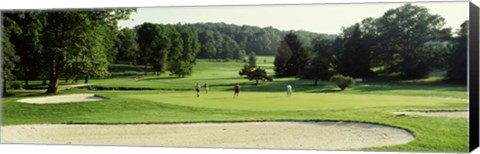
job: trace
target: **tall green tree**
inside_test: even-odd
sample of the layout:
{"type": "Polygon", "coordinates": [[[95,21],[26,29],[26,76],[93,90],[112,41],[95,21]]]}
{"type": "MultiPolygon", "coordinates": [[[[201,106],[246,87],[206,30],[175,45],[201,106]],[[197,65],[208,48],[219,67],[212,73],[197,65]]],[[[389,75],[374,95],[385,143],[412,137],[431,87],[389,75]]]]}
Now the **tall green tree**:
{"type": "Polygon", "coordinates": [[[450,28],[443,28],[445,22],[442,16],[430,14],[427,8],[421,7],[410,4],[406,4],[402,6],[394,9],[387,10],[384,15],[375,21],[379,35],[378,50],[373,54],[379,58],[376,60],[384,64],[386,72],[399,73],[403,76],[409,78],[416,78],[424,76],[432,69],[432,63],[436,63],[436,59],[440,58],[442,50],[433,50],[439,48],[432,48],[428,47],[428,42],[440,42],[448,40],[450,37],[450,28]],[[430,54],[425,54],[426,50],[430,54]]]}
{"type": "Polygon", "coordinates": [[[308,59],[308,54],[304,48],[302,43],[298,38],[296,34],[292,33],[288,33],[280,43],[280,47],[277,50],[277,54],[274,61],[275,69],[276,76],[280,77],[295,76],[301,75],[302,71],[305,67],[308,59]]]}
{"type": "Polygon", "coordinates": [[[7,16],[4,16],[2,21],[3,25],[1,31],[2,29],[2,42],[1,40],[2,51],[1,55],[2,59],[2,64],[3,62],[2,69],[3,90],[3,95],[7,95],[7,82],[8,80],[12,80],[15,78],[12,72],[15,68],[15,63],[19,61],[19,57],[15,54],[15,50],[14,45],[10,42],[10,38],[12,34],[16,34],[21,33],[21,30],[15,22],[15,21],[11,19],[7,16]]]}
{"type": "Polygon", "coordinates": [[[449,68],[446,76],[448,81],[453,82],[463,83],[467,83],[467,56],[468,34],[469,24],[468,20],[467,20],[460,25],[460,29],[456,32],[458,36],[453,39],[453,47],[451,56],[450,61],[450,65],[447,67],[449,68]]]}
{"type": "Polygon", "coordinates": [[[105,43],[109,46],[113,46],[113,43],[108,43],[105,39],[112,34],[108,32],[108,36],[104,35],[106,32],[97,33],[97,31],[108,31],[117,26],[117,20],[127,18],[131,10],[94,10],[92,11],[79,11],[57,12],[48,12],[46,15],[46,21],[41,36],[41,41],[45,51],[44,56],[47,62],[49,79],[50,81],[47,89],[47,93],[53,93],[57,92],[58,80],[61,75],[66,69],[70,70],[75,68],[71,68],[65,64],[70,64],[79,59],[86,61],[90,61],[86,64],[93,66],[77,65],[70,65],[79,67],[84,71],[82,75],[86,75],[87,78],[92,72],[101,74],[104,73],[108,64],[108,52],[110,48],[102,44],[105,43]],[[106,63],[102,62],[105,58],[106,63]],[[91,35],[99,35],[99,37],[91,35]]]}
{"type": "Polygon", "coordinates": [[[168,55],[168,49],[170,48],[171,44],[167,31],[167,27],[163,27],[152,23],[144,23],[139,27],[137,31],[138,37],[138,42],[140,49],[140,55],[142,62],[144,66],[144,72],[146,76],[148,71],[148,66],[151,64],[154,74],[160,75],[159,74],[165,71],[168,63],[167,59],[168,55]]]}
{"type": "Polygon", "coordinates": [[[128,61],[132,62],[136,67],[137,61],[140,57],[139,51],[139,47],[137,43],[137,35],[135,30],[128,28],[123,28],[117,36],[116,43],[115,45],[118,51],[118,53],[116,57],[117,60],[128,61]]]}
{"type": "Polygon", "coordinates": [[[360,29],[360,24],[358,23],[344,30],[344,37],[345,41],[344,48],[339,58],[339,62],[337,70],[341,75],[350,76],[354,78],[365,78],[373,76],[373,71],[370,70],[370,50],[365,38],[363,38],[363,34],[360,29]]]}
{"type": "Polygon", "coordinates": [[[293,73],[289,73],[293,71],[289,69],[293,68],[290,65],[292,65],[288,63],[291,58],[293,54],[291,49],[286,41],[282,40],[280,43],[280,46],[277,50],[277,55],[276,55],[274,60],[275,72],[275,76],[280,77],[292,76],[290,75],[293,73]]]}
{"type": "Polygon", "coordinates": [[[214,59],[217,54],[217,49],[215,45],[214,34],[214,32],[210,30],[203,30],[205,31],[198,32],[198,38],[200,42],[201,45],[200,52],[199,52],[197,57],[199,58],[203,58],[214,59]]]}
{"type": "Polygon", "coordinates": [[[110,59],[115,56],[116,52],[111,51],[115,51],[114,46],[114,40],[117,33],[116,29],[117,29],[116,25],[112,25],[112,24],[103,20],[91,20],[89,21],[80,23],[82,26],[75,29],[78,35],[72,37],[72,40],[75,40],[74,46],[72,46],[70,53],[65,55],[65,59],[64,76],[68,76],[73,77],[76,81],[76,79],[80,78],[84,79],[84,83],[88,83],[89,78],[94,77],[107,77],[111,74],[107,70],[109,64],[115,59],[110,59]]]}
{"type": "Polygon", "coordinates": [[[45,75],[43,58],[41,56],[42,45],[40,43],[40,34],[43,28],[44,17],[44,13],[40,12],[17,12],[15,13],[5,13],[4,16],[12,20],[17,24],[19,29],[19,33],[12,33],[10,37],[10,42],[14,45],[16,53],[20,57],[20,61],[18,63],[18,68],[20,69],[17,75],[25,81],[25,86],[29,87],[29,80],[33,80],[40,76],[44,76],[45,75]]]}
{"type": "Polygon", "coordinates": [[[237,43],[231,38],[227,36],[224,36],[223,38],[224,40],[221,45],[222,46],[220,51],[220,57],[223,59],[243,59],[245,55],[245,52],[241,53],[242,51],[237,43]]]}
{"type": "Polygon", "coordinates": [[[334,59],[333,46],[332,42],[326,39],[321,36],[318,36],[312,40],[312,53],[313,55],[305,69],[305,72],[303,76],[305,78],[314,79],[315,82],[314,85],[318,85],[318,80],[329,80],[334,73],[333,62],[334,64],[334,59]]]}
{"type": "Polygon", "coordinates": [[[149,63],[150,65],[150,60],[153,54],[153,50],[156,39],[156,34],[157,29],[154,23],[142,23],[137,30],[137,39],[140,51],[140,56],[141,62],[144,66],[144,75],[147,75],[148,69],[149,63]]]}
{"type": "Polygon", "coordinates": [[[173,34],[172,38],[172,46],[170,50],[169,57],[169,70],[172,75],[179,77],[184,77],[191,74],[196,61],[196,56],[200,50],[200,44],[197,36],[195,32],[188,28],[184,26],[180,25],[174,25],[175,31],[171,33],[173,34]]]}

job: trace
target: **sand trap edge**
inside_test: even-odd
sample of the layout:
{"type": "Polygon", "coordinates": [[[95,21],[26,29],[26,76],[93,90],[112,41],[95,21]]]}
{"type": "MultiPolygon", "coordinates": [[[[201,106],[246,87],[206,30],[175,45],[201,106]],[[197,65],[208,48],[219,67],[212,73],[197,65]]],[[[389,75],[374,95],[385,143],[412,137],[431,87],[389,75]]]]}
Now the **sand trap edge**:
{"type": "MultiPolygon", "coordinates": [[[[328,126],[319,126],[322,127],[331,127],[329,125],[332,125],[340,127],[344,127],[350,125],[358,125],[358,129],[362,129],[372,127],[379,127],[385,129],[393,129],[390,131],[404,131],[404,135],[409,137],[402,143],[393,143],[389,145],[371,146],[362,147],[358,148],[349,148],[333,149],[333,150],[348,150],[346,149],[355,150],[360,150],[364,148],[368,148],[388,146],[393,146],[407,144],[411,142],[416,140],[416,135],[411,131],[405,128],[380,123],[372,122],[347,121],[327,120],[304,120],[300,121],[294,120],[260,120],[256,121],[233,121],[223,122],[219,121],[207,122],[181,122],[149,123],[130,123],[126,124],[112,123],[113,124],[105,123],[86,123],[80,124],[78,123],[70,125],[68,124],[43,124],[21,125],[8,125],[11,126],[34,126],[49,127],[49,125],[55,127],[55,126],[64,127],[82,127],[82,125],[85,127],[100,127],[103,125],[106,127],[112,127],[116,125],[123,125],[126,127],[136,127],[134,126],[143,127],[147,126],[154,127],[161,125],[176,125],[180,126],[184,124],[188,126],[189,125],[191,126],[196,124],[203,125],[207,125],[211,124],[215,125],[222,124],[236,124],[236,125],[244,123],[248,125],[250,123],[260,123],[265,122],[266,124],[271,123],[289,123],[299,125],[309,125],[318,123],[320,125],[326,125],[328,126]]],[[[292,148],[270,148],[266,147],[262,148],[248,147],[243,147],[201,146],[183,146],[175,145],[177,146],[165,145],[130,145],[120,145],[121,146],[138,146],[171,147],[188,147],[211,148],[241,148],[252,149],[250,148],[259,149],[292,149],[292,148]]],[[[110,144],[100,144],[96,143],[92,144],[82,144],[74,143],[74,145],[105,145],[120,146],[114,143],[110,144]]],[[[312,148],[294,148],[293,149],[314,150],[331,150],[332,149],[312,148]]],[[[65,145],[60,143],[39,143],[44,144],[65,145]]],[[[25,143],[28,144],[39,144],[37,143],[25,143]]]]}
{"type": "Polygon", "coordinates": [[[394,115],[399,116],[416,116],[435,117],[439,117],[458,118],[469,118],[469,110],[458,110],[454,109],[456,110],[409,110],[399,111],[393,112],[394,115]],[[459,114],[457,115],[451,115],[455,113],[459,114]]]}
{"type": "Polygon", "coordinates": [[[110,98],[91,93],[82,93],[80,94],[69,94],[59,95],[47,96],[39,97],[25,98],[17,100],[17,102],[21,103],[32,104],[62,104],[77,103],[81,103],[99,101],[106,100],[110,98]]]}

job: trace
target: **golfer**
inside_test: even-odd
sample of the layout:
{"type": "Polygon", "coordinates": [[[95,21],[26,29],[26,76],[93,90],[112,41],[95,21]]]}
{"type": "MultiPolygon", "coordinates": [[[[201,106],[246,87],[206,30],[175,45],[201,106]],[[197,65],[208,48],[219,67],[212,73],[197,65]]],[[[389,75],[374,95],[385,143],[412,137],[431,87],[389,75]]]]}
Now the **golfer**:
{"type": "Polygon", "coordinates": [[[204,83],[205,91],[207,95],[208,93],[208,83],[204,83]]]}
{"type": "Polygon", "coordinates": [[[237,82],[234,87],[235,92],[234,93],[234,99],[236,95],[238,97],[239,96],[240,86],[237,82]]]}
{"type": "Polygon", "coordinates": [[[200,95],[200,88],[201,88],[199,83],[197,81],[195,88],[197,96],[198,98],[200,95]]]}
{"type": "Polygon", "coordinates": [[[292,86],[291,85],[287,85],[287,96],[291,96],[292,94],[292,86]]]}

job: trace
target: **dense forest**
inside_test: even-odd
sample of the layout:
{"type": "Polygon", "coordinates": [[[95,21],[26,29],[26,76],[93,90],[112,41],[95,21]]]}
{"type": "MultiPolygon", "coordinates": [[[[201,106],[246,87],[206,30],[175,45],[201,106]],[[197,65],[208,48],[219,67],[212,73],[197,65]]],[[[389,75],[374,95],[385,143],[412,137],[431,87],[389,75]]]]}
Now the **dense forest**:
{"type": "Polygon", "coordinates": [[[48,85],[47,93],[55,93],[60,78],[75,81],[81,79],[86,82],[93,77],[109,77],[108,66],[113,63],[127,63],[137,66],[139,70],[157,75],[168,71],[172,76],[183,77],[190,75],[197,59],[245,60],[248,55],[268,55],[275,56],[275,77],[295,77],[319,80],[327,80],[336,73],[357,78],[366,78],[384,75],[406,78],[422,78],[435,69],[447,70],[446,80],[452,82],[466,83],[466,69],[468,21],[465,21],[453,34],[451,28],[444,27],[445,21],[441,16],[428,13],[428,9],[410,4],[406,4],[400,7],[388,10],[379,18],[367,18],[353,25],[342,28],[341,33],[337,35],[321,34],[305,31],[283,31],[270,27],[263,28],[254,26],[219,23],[167,24],[144,23],[133,28],[119,28],[116,21],[127,19],[132,10],[100,10],[55,12],[51,11],[5,12],[2,19],[3,89],[4,94],[8,88],[7,80],[24,80],[24,86],[28,88],[30,80],[43,80],[43,84],[48,85]]]}
{"type": "MultiPolygon", "coordinates": [[[[177,24],[177,26],[194,31],[200,43],[200,50],[196,56],[197,58],[204,59],[234,59],[241,60],[245,58],[249,53],[253,52],[257,55],[275,55],[280,41],[286,34],[291,32],[297,34],[301,41],[306,44],[310,43],[313,38],[317,36],[324,36],[324,38],[331,40],[335,40],[336,36],[337,35],[321,34],[305,31],[281,31],[272,27],[261,28],[256,26],[250,26],[246,25],[240,26],[231,24],[219,23],[197,23],[193,24],[185,24],[183,25],[177,24]]],[[[131,36],[136,36],[139,29],[142,25],[138,25],[132,29],[128,28],[124,28],[120,31],[124,32],[118,38],[120,42],[135,42],[136,38],[131,36]]],[[[117,56],[118,60],[128,61],[132,60],[131,55],[120,52],[117,56]]],[[[172,25],[156,24],[158,26],[163,27],[172,25]]],[[[124,49],[129,47],[123,46],[124,49]]]]}
{"type": "MultiPolygon", "coordinates": [[[[272,27],[261,28],[256,26],[249,26],[247,25],[239,26],[231,24],[219,23],[198,23],[194,24],[188,24],[186,26],[195,30],[198,34],[201,42],[204,47],[197,58],[233,58],[231,57],[215,57],[211,52],[215,50],[221,53],[223,48],[217,45],[224,41],[229,42],[231,39],[235,42],[233,46],[238,46],[240,51],[241,52],[245,51],[246,55],[253,51],[257,55],[275,55],[280,41],[287,33],[292,32],[298,35],[303,43],[309,43],[311,39],[319,35],[326,36],[324,37],[332,40],[336,39],[336,35],[321,34],[305,31],[281,31],[272,27]],[[209,51],[208,47],[212,45],[218,47],[209,51]]],[[[242,57],[233,57],[234,60],[242,57]]],[[[224,52],[232,52],[230,51],[224,50],[224,52]]]]}

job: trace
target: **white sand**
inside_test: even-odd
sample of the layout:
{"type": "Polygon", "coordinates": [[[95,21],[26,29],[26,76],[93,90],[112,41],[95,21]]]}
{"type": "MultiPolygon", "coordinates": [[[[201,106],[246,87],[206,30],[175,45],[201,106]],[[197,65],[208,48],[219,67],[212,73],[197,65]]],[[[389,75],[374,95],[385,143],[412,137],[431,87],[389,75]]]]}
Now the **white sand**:
{"type": "Polygon", "coordinates": [[[19,102],[35,104],[49,104],[68,103],[85,102],[94,101],[98,101],[106,99],[101,97],[96,96],[93,94],[70,94],[66,95],[62,95],[54,96],[41,97],[31,98],[21,99],[17,101],[19,102]]]}
{"type": "Polygon", "coordinates": [[[414,136],[406,130],[380,125],[360,123],[340,122],[246,122],[244,123],[206,123],[184,124],[153,124],[149,125],[145,124],[125,125],[66,125],[58,124],[5,126],[1,128],[1,143],[58,144],[106,145],[154,146],[187,147],[206,147],[249,148],[292,149],[321,149],[326,150],[353,149],[404,144],[414,140],[414,136]]]}
{"type": "Polygon", "coordinates": [[[394,114],[399,115],[416,115],[421,116],[438,117],[444,117],[461,118],[468,118],[469,116],[469,112],[467,111],[404,111],[402,112],[394,112],[394,114]]]}

